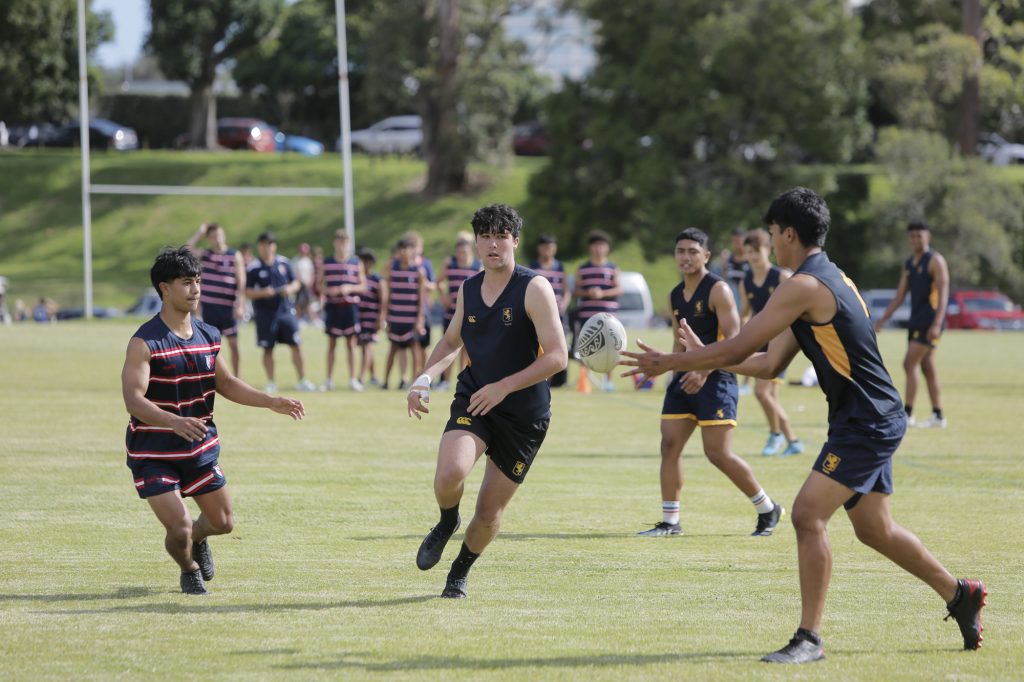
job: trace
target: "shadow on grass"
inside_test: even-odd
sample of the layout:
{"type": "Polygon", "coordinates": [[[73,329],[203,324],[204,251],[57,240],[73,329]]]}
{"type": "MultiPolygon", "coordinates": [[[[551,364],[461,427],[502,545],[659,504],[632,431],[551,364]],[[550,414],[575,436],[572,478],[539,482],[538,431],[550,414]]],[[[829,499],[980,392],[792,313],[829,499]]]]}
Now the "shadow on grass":
{"type": "Polygon", "coordinates": [[[708,662],[726,659],[747,660],[759,658],[761,653],[749,652],[728,652],[645,654],[612,654],[565,656],[479,659],[442,656],[424,656],[384,661],[361,660],[360,656],[353,655],[332,659],[280,664],[272,667],[285,670],[350,669],[374,672],[441,670],[498,670],[520,668],[581,668],[615,666],[637,666],[667,664],[681,662],[708,662]]]}
{"type": "Polygon", "coordinates": [[[141,586],[132,586],[128,587],[121,587],[111,593],[88,593],[28,594],[0,594],[0,602],[9,601],[29,601],[52,602],[77,601],[96,601],[114,599],[131,599],[151,596],[158,593],[150,588],[141,586]]]}
{"type": "Polygon", "coordinates": [[[76,615],[122,613],[183,614],[201,614],[264,613],[295,611],[324,611],[338,609],[357,609],[389,607],[420,603],[437,599],[436,594],[378,600],[350,600],[334,602],[316,602],[249,604],[205,604],[203,597],[190,597],[182,596],[182,602],[143,604],[92,609],[74,609],[44,612],[50,615],[76,615]]]}
{"type": "MultiPolygon", "coordinates": [[[[584,532],[582,533],[503,533],[498,536],[502,541],[516,541],[542,539],[573,540],[606,539],[630,537],[635,534],[627,532],[584,532]]],[[[422,540],[425,534],[388,535],[386,540],[422,540]]],[[[381,541],[382,537],[378,535],[372,536],[355,536],[348,539],[356,541],[381,541]]]]}

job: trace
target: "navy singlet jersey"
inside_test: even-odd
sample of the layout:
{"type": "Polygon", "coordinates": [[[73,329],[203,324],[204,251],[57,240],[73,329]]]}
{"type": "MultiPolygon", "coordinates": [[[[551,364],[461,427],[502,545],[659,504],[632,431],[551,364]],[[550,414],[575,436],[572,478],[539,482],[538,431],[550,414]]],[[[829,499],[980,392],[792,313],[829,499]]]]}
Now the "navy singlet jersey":
{"type": "MultiPolygon", "coordinates": [[[[465,280],[462,287],[464,305],[461,334],[470,361],[467,367],[459,374],[456,394],[468,398],[482,387],[516,373],[533,363],[539,355],[540,348],[536,330],[526,311],[525,298],[528,284],[538,274],[517,264],[508,284],[491,306],[485,305],[481,293],[484,272],[479,273],[465,280]]],[[[492,412],[512,421],[529,422],[550,417],[550,390],[547,380],[509,394],[492,412]]]]}
{"type": "Polygon", "coordinates": [[[836,314],[828,324],[813,324],[800,320],[793,322],[791,328],[802,350],[814,366],[820,386],[828,400],[830,428],[853,422],[875,422],[902,414],[903,406],[900,396],[881,358],[874,329],[866,306],[854,284],[822,251],[808,257],[793,275],[809,275],[818,280],[833,293],[837,306],[836,314]]]}
{"type": "MultiPolygon", "coordinates": [[[[684,296],[685,282],[681,282],[670,292],[670,300],[673,316],[677,324],[684,318],[704,345],[715,343],[721,339],[716,312],[711,310],[710,299],[711,291],[715,284],[724,280],[715,274],[708,271],[699,283],[688,302],[684,296]]],[[[712,373],[718,373],[728,376],[733,376],[732,372],[726,372],[722,370],[716,370],[712,373]]]]}
{"type": "Polygon", "coordinates": [[[912,257],[907,259],[904,266],[908,274],[908,285],[910,296],[911,312],[909,324],[910,328],[917,328],[928,327],[933,323],[939,303],[939,292],[933,278],[929,272],[929,267],[933,253],[930,249],[921,256],[919,261],[915,264],[912,257]]]}
{"type": "Polygon", "coordinates": [[[195,459],[196,466],[215,461],[219,453],[219,440],[216,426],[213,421],[216,359],[221,345],[221,336],[217,329],[192,317],[192,339],[182,339],[169,329],[158,314],[139,328],[132,338],[142,338],[150,352],[150,377],[145,397],[163,410],[174,414],[203,420],[208,430],[201,441],[188,442],[168,428],[147,425],[132,415],[126,433],[126,447],[128,459],[155,459],[170,460],[195,459]]]}
{"type": "MultiPolygon", "coordinates": [[[[744,290],[753,315],[759,313],[765,306],[770,296],[778,286],[780,282],[781,269],[776,266],[771,266],[763,283],[759,286],[755,284],[752,268],[746,272],[743,282],[744,290]]],[[[761,348],[761,352],[767,351],[767,345],[761,348]]]]}

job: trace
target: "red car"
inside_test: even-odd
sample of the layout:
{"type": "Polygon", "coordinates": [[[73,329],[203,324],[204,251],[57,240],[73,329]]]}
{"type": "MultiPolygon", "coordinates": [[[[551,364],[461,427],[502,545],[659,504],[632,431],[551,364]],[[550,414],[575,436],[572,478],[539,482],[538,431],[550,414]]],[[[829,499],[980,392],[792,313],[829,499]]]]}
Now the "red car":
{"type": "Polygon", "coordinates": [[[229,149],[250,150],[260,152],[276,152],[275,130],[265,122],[259,119],[249,118],[222,118],[217,121],[217,129],[218,144],[229,149]]]}
{"type": "Polygon", "coordinates": [[[1024,311],[1005,295],[997,291],[981,290],[963,290],[951,292],[945,320],[948,329],[1016,330],[1024,331],[1024,311]]]}
{"type": "Polygon", "coordinates": [[[516,155],[529,156],[541,156],[546,155],[551,143],[551,139],[543,123],[536,121],[530,121],[516,125],[513,134],[513,150],[516,155]]]}

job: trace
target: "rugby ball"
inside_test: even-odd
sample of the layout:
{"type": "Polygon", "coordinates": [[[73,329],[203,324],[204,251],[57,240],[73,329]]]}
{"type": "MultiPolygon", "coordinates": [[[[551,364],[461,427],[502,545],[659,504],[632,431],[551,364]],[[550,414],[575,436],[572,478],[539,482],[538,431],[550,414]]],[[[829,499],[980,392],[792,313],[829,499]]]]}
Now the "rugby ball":
{"type": "Polygon", "coordinates": [[[625,329],[619,320],[609,313],[598,313],[587,320],[581,329],[576,344],[576,352],[584,364],[590,369],[596,372],[605,373],[610,372],[619,360],[619,353],[627,347],[627,337],[625,329]]]}

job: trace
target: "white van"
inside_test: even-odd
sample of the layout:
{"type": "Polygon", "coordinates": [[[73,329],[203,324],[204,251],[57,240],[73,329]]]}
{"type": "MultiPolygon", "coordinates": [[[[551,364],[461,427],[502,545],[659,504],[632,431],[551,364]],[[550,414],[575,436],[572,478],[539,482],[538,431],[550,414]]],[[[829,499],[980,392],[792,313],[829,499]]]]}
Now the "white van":
{"type": "Polygon", "coordinates": [[[654,307],[649,287],[643,274],[638,272],[620,272],[619,276],[622,293],[618,298],[619,310],[616,315],[626,328],[646,328],[652,326],[655,320],[654,307]]]}

